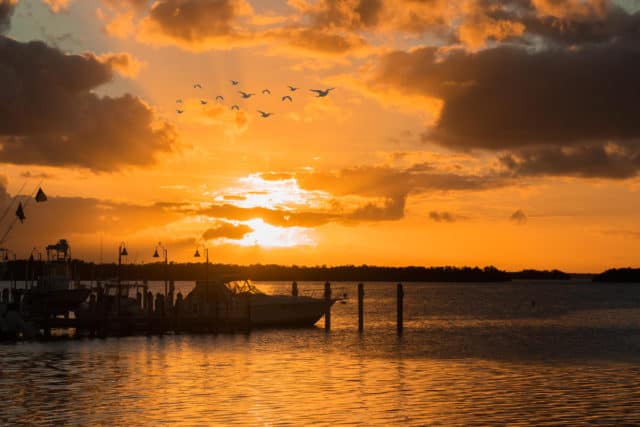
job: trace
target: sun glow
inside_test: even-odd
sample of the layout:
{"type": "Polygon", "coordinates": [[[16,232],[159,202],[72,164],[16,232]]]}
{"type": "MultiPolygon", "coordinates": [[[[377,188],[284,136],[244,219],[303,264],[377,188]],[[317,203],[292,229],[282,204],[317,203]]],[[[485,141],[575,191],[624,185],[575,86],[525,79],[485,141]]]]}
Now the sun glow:
{"type": "Polygon", "coordinates": [[[315,241],[312,236],[312,229],[301,227],[278,227],[266,223],[261,219],[253,219],[245,222],[250,227],[254,230],[246,235],[240,240],[231,241],[233,243],[244,246],[279,247],[310,246],[315,246],[315,241]]]}
{"type": "Polygon", "coordinates": [[[289,176],[278,177],[278,179],[266,179],[260,174],[251,174],[237,180],[238,185],[226,188],[223,193],[212,194],[217,202],[227,202],[243,208],[260,207],[271,209],[279,209],[288,210],[300,206],[307,208],[318,208],[326,204],[332,196],[328,193],[321,191],[311,191],[300,188],[295,177],[289,176]]]}

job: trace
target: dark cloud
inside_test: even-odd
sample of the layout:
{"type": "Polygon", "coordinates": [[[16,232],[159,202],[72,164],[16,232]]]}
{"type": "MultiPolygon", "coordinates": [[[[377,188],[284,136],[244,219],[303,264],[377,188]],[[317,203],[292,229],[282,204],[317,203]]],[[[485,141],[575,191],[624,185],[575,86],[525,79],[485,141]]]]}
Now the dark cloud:
{"type": "Polygon", "coordinates": [[[630,14],[618,7],[612,7],[602,16],[596,15],[584,17],[580,19],[571,19],[548,16],[531,15],[523,19],[528,34],[541,37],[546,43],[571,46],[576,45],[609,43],[623,38],[629,40],[640,40],[640,13],[630,14]]]}
{"type": "Polygon", "coordinates": [[[403,218],[406,204],[406,195],[402,194],[387,198],[382,206],[372,203],[368,203],[358,208],[348,216],[348,220],[361,221],[380,221],[399,220],[403,218]]]}
{"type": "Polygon", "coordinates": [[[367,43],[365,39],[353,33],[332,31],[316,28],[309,28],[301,26],[288,26],[267,31],[257,36],[259,40],[274,40],[279,41],[293,50],[309,52],[317,52],[332,55],[337,55],[344,54],[362,49],[366,47],[367,43]]]}
{"type": "MultiPolygon", "coordinates": [[[[330,27],[292,17],[275,20],[276,24],[265,28],[260,21],[268,21],[271,16],[262,16],[255,13],[249,2],[242,0],[160,0],[153,3],[152,7],[146,11],[138,5],[131,6],[126,2],[125,10],[135,10],[139,13],[145,11],[142,17],[136,24],[138,39],[152,44],[169,45],[176,45],[188,50],[227,49],[234,47],[265,45],[289,52],[317,52],[329,55],[338,55],[361,49],[367,46],[366,40],[353,32],[333,26],[330,27]]],[[[363,10],[363,19],[368,19],[367,11],[363,10]]],[[[125,11],[125,15],[117,14],[115,19],[128,16],[125,11]]],[[[111,7],[113,0],[106,0],[111,7]]],[[[124,9],[117,5],[115,9],[124,9]]]]}
{"type": "Polygon", "coordinates": [[[44,180],[45,179],[50,179],[54,177],[53,175],[46,173],[43,172],[39,173],[33,173],[29,171],[25,171],[19,175],[23,178],[35,178],[44,180]]]}
{"type": "Polygon", "coordinates": [[[575,50],[557,49],[530,51],[522,48],[505,46],[474,52],[454,51],[442,57],[437,48],[423,48],[408,52],[397,52],[384,56],[380,72],[372,85],[393,86],[413,95],[418,94],[443,100],[444,105],[434,128],[427,134],[425,138],[456,149],[482,148],[502,149],[549,143],[566,145],[594,141],[631,139],[640,136],[640,123],[637,119],[637,102],[640,86],[637,71],[640,67],[640,45],[621,43],[591,46],[575,50]]]}
{"type": "Polygon", "coordinates": [[[322,190],[337,196],[354,195],[369,197],[394,197],[400,194],[415,194],[430,191],[482,190],[501,187],[509,184],[509,180],[492,172],[484,174],[458,174],[438,171],[419,166],[404,170],[385,167],[361,167],[345,169],[335,172],[316,172],[295,174],[298,184],[301,188],[308,190],[322,190]]]}
{"type": "Polygon", "coordinates": [[[323,28],[340,28],[354,30],[374,27],[378,24],[385,5],[384,0],[357,0],[353,1],[337,0],[323,0],[311,6],[307,5],[302,7],[302,11],[311,21],[312,26],[323,28]]]}
{"type": "Polygon", "coordinates": [[[239,221],[246,221],[259,218],[272,225],[284,227],[292,227],[296,226],[305,227],[312,227],[326,224],[340,219],[340,215],[326,212],[295,212],[277,209],[273,209],[261,207],[254,207],[246,208],[228,204],[212,205],[197,212],[211,217],[239,221]]]}
{"type": "Polygon", "coordinates": [[[154,3],[148,15],[146,25],[152,25],[151,29],[178,41],[189,43],[202,43],[209,39],[236,34],[235,21],[238,17],[251,11],[250,5],[242,0],[161,0],[154,3]]]}
{"type": "Polygon", "coordinates": [[[463,217],[450,212],[444,211],[430,211],[429,214],[429,218],[434,221],[437,222],[452,223],[466,218],[463,217]]]}
{"type": "Polygon", "coordinates": [[[0,229],[4,232],[15,219],[13,212],[19,201],[23,202],[26,219],[23,224],[15,223],[7,244],[14,246],[26,247],[39,245],[65,237],[103,233],[113,235],[123,239],[128,233],[139,232],[149,228],[160,227],[184,217],[183,213],[158,205],[138,205],[130,203],[119,203],[92,198],[66,197],[59,197],[49,194],[46,203],[36,203],[25,196],[9,196],[6,191],[6,179],[0,176],[0,206],[3,211],[10,206],[9,213],[0,225],[0,229]]]}
{"type": "Polygon", "coordinates": [[[0,36],[0,162],[84,167],[97,171],[112,171],[128,166],[151,165],[158,153],[171,151],[176,143],[176,135],[172,126],[165,122],[158,122],[152,109],[140,99],[128,94],[118,97],[100,97],[91,91],[97,87],[110,81],[113,76],[112,65],[91,54],[79,55],[68,55],[41,42],[22,43],[0,36]]]}
{"type": "Polygon", "coordinates": [[[0,34],[2,34],[8,30],[10,26],[10,20],[15,8],[16,4],[16,0],[0,0],[0,34]]]}
{"type": "Polygon", "coordinates": [[[245,224],[234,224],[226,222],[219,222],[217,225],[205,231],[201,237],[205,240],[215,240],[224,238],[234,240],[241,240],[245,235],[254,231],[251,227],[245,224]]]}
{"type": "Polygon", "coordinates": [[[296,211],[258,207],[241,207],[229,204],[213,205],[197,211],[198,214],[206,215],[210,217],[236,221],[246,221],[259,218],[271,225],[282,227],[315,227],[331,223],[355,224],[360,222],[379,221],[390,221],[403,219],[406,200],[405,194],[392,197],[385,198],[382,203],[369,202],[350,210],[343,210],[337,201],[335,205],[336,209],[330,210],[306,211],[296,211]]]}
{"type": "Polygon", "coordinates": [[[332,196],[327,208],[311,210],[295,210],[273,209],[261,207],[242,207],[227,203],[210,206],[194,212],[216,218],[238,221],[244,221],[259,218],[272,225],[284,227],[315,227],[330,223],[351,224],[365,222],[388,221],[400,220],[404,217],[407,197],[411,194],[417,194],[432,191],[476,191],[487,190],[508,185],[513,181],[505,173],[490,172],[484,175],[467,175],[439,172],[431,168],[420,167],[403,170],[384,167],[360,167],[331,172],[312,172],[284,173],[272,172],[260,175],[264,178],[276,180],[284,180],[295,178],[299,187],[305,190],[326,192],[332,196]]]}
{"type": "Polygon", "coordinates": [[[515,210],[517,211],[513,212],[509,219],[512,222],[518,225],[522,225],[526,223],[528,219],[527,215],[521,210],[515,210]]]}
{"type": "Polygon", "coordinates": [[[640,143],[622,145],[610,144],[591,144],[565,148],[559,147],[549,147],[526,149],[504,155],[500,158],[501,163],[513,174],[521,176],[572,176],[590,178],[599,178],[622,179],[636,177],[640,168],[640,143]]]}

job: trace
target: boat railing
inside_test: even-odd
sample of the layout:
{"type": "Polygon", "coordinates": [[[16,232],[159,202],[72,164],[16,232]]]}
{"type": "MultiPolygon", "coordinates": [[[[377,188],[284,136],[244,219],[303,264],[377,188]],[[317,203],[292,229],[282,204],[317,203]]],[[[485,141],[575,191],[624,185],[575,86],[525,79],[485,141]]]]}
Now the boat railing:
{"type": "MultiPolygon", "coordinates": [[[[317,298],[324,298],[324,289],[316,288],[318,289],[303,289],[299,294],[306,297],[317,298]]],[[[348,296],[348,291],[347,287],[333,287],[333,285],[331,289],[332,293],[332,298],[337,299],[346,299],[348,296]]]]}

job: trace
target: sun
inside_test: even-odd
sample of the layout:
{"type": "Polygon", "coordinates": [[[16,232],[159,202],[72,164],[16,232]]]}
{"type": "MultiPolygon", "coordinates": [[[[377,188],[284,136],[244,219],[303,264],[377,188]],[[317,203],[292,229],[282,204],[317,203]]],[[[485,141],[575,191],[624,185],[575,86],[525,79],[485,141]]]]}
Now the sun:
{"type": "Polygon", "coordinates": [[[269,248],[279,248],[301,246],[315,246],[315,240],[312,235],[312,230],[307,228],[299,227],[280,227],[271,225],[266,223],[261,219],[257,218],[243,222],[254,230],[247,234],[240,240],[234,241],[234,243],[244,246],[259,246],[269,248]]]}

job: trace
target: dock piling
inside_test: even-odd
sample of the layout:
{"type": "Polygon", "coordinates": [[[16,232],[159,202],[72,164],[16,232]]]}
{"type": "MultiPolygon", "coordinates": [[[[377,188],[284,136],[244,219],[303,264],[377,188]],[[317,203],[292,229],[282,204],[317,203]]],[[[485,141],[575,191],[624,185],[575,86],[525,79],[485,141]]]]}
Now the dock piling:
{"type": "Polygon", "coordinates": [[[324,295],[325,299],[325,330],[328,331],[331,329],[331,286],[329,282],[326,282],[325,285],[324,295]]]}
{"type": "Polygon", "coordinates": [[[297,297],[298,295],[298,285],[296,281],[295,280],[292,284],[292,295],[293,297],[297,297]]]}
{"type": "Polygon", "coordinates": [[[402,283],[398,283],[397,286],[397,331],[398,335],[402,335],[403,331],[403,302],[404,294],[403,287],[402,283]]]}
{"type": "Polygon", "coordinates": [[[363,320],[364,312],[363,308],[364,304],[364,287],[363,283],[359,283],[358,286],[358,329],[360,333],[362,333],[364,329],[364,318],[363,320]]]}

